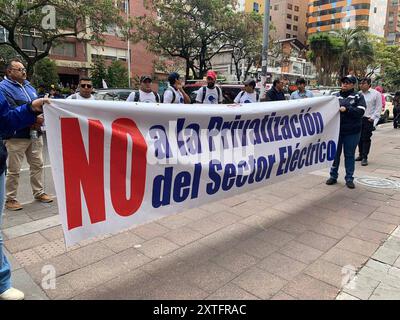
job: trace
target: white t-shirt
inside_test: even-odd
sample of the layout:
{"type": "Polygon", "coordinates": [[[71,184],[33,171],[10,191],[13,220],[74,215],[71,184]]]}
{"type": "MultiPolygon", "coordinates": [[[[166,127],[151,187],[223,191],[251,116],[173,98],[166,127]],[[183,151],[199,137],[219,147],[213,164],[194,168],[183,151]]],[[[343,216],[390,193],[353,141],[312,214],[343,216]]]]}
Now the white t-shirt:
{"type": "MultiPolygon", "coordinates": [[[[141,90],[139,90],[139,102],[146,103],[157,103],[156,97],[154,93],[152,92],[148,93],[141,90]]],[[[131,102],[135,102],[135,96],[136,92],[132,92],[128,97],[126,101],[131,102]]]]}
{"type": "Polygon", "coordinates": [[[249,103],[254,103],[258,102],[257,95],[257,93],[256,92],[250,93],[244,92],[246,91],[241,91],[236,97],[234,100],[235,103],[242,103],[240,104],[249,103]]]}
{"type": "Polygon", "coordinates": [[[73,94],[66,98],[69,99],[84,100],[95,100],[95,98],[92,94],[89,98],[82,97],[79,93],[80,92],[73,94]]]}
{"type": "Polygon", "coordinates": [[[182,94],[173,87],[169,86],[165,92],[164,93],[164,98],[163,102],[166,103],[180,104],[184,104],[184,98],[182,94]],[[173,91],[175,94],[175,99],[173,102],[173,91]]]}
{"type": "Polygon", "coordinates": [[[197,91],[196,102],[198,103],[211,104],[215,104],[222,103],[223,99],[222,92],[220,89],[220,95],[218,95],[218,91],[217,87],[212,88],[214,89],[210,89],[207,87],[202,87],[197,91]],[[204,102],[202,101],[203,99],[203,92],[204,88],[206,88],[206,92],[204,102]],[[218,98],[219,96],[219,100],[218,102],[218,98]]]}

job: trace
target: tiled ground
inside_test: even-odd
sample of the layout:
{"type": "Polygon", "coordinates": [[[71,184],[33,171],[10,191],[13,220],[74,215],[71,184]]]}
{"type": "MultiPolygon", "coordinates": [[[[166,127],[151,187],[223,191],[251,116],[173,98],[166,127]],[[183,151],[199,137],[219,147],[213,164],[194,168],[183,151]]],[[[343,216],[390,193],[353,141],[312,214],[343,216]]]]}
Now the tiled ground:
{"type": "MultiPolygon", "coordinates": [[[[400,239],[398,226],[400,222],[400,189],[379,189],[358,185],[355,190],[348,190],[341,181],[335,186],[326,186],[327,169],[310,174],[297,176],[289,180],[158,220],[117,234],[83,242],[66,251],[61,228],[55,221],[56,205],[44,207],[39,204],[28,205],[20,212],[6,212],[4,230],[6,237],[5,246],[12,260],[16,283],[25,290],[28,299],[48,298],[53,299],[337,299],[365,299],[400,298],[400,239]],[[43,278],[49,265],[56,270],[56,288],[43,287],[43,278]]],[[[370,166],[361,167],[357,163],[356,176],[380,177],[400,181],[400,131],[394,131],[387,124],[375,131],[370,166]]]]}

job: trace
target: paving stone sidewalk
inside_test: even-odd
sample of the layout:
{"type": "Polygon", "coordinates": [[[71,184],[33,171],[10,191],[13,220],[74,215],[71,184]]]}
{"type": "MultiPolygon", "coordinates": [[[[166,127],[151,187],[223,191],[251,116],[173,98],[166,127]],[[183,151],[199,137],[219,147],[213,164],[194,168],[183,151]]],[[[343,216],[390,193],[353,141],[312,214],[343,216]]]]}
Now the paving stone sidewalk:
{"type": "Polygon", "coordinates": [[[244,194],[163,218],[119,233],[81,243],[66,250],[55,204],[48,205],[30,203],[20,212],[5,212],[3,231],[6,239],[5,246],[12,263],[15,285],[24,290],[28,299],[284,299],[398,299],[400,287],[400,189],[392,186],[400,186],[400,131],[394,131],[389,123],[374,131],[372,151],[367,168],[357,163],[356,175],[360,179],[353,191],[344,186],[342,171],[338,185],[325,186],[328,169],[303,175],[244,194]],[[360,183],[374,180],[387,188],[370,187],[360,183]],[[47,276],[53,267],[56,273],[55,288],[47,276]]]}

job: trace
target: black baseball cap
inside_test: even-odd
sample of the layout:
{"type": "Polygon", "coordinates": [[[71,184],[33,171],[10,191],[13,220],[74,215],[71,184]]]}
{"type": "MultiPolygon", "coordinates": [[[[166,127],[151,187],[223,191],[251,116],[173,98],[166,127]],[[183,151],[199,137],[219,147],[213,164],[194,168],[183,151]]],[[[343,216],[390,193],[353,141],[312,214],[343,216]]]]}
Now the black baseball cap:
{"type": "Polygon", "coordinates": [[[256,87],[256,83],[254,79],[248,79],[243,82],[245,84],[243,85],[248,85],[253,87],[254,88],[256,87]]]}
{"type": "Polygon", "coordinates": [[[143,75],[140,79],[140,83],[141,83],[147,80],[151,80],[149,81],[152,82],[152,80],[151,76],[147,75],[143,75]]]}
{"type": "Polygon", "coordinates": [[[341,79],[341,83],[342,83],[346,81],[350,82],[351,83],[356,84],[357,82],[357,78],[354,76],[352,75],[348,75],[342,78],[341,79]]]}

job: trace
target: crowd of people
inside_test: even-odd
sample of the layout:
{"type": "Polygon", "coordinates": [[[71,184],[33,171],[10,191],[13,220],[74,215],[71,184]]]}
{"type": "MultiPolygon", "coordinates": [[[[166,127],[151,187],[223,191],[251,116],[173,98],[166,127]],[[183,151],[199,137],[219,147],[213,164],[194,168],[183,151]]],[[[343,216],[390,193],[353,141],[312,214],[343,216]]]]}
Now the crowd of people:
{"type": "MultiPolygon", "coordinates": [[[[30,181],[34,199],[46,203],[54,200],[44,192],[42,177],[43,169],[43,154],[42,126],[44,121],[42,111],[43,103],[50,103],[52,99],[63,98],[53,85],[48,94],[38,93],[26,78],[26,70],[21,60],[13,59],[8,63],[5,78],[0,83],[0,226],[4,202],[7,209],[14,211],[23,209],[17,198],[20,171],[22,162],[25,156],[30,168],[30,181]],[[8,169],[5,168],[8,153],[8,169]]],[[[337,184],[341,153],[344,152],[345,179],[347,188],[354,189],[354,178],[355,162],[360,161],[363,166],[368,165],[368,157],[371,147],[371,137],[380,117],[382,106],[385,101],[380,91],[371,88],[371,79],[367,78],[359,80],[354,76],[350,75],[341,79],[341,90],[336,94],[340,105],[340,133],[338,138],[337,153],[330,171],[330,177],[325,183],[329,185],[337,184]],[[355,158],[357,145],[359,156],[355,158]],[[356,90],[358,81],[360,90],[356,90]]],[[[174,72],[168,75],[168,87],[162,96],[152,89],[152,77],[147,75],[141,76],[139,90],[132,92],[126,100],[131,102],[180,104],[191,104],[190,96],[185,92],[183,80],[178,73],[174,72]]],[[[241,104],[286,100],[285,89],[288,84],[288,79],[275,79],[271,88],[262,98],[256,89],[257,85],[255,79],[249,79],[243,82],[243,88],[234,99],[234,103],[241,104]]],[[[24,293],[11,287],[10,276],[10,266],[3,250],[3,240],[0,232],[0,299],[9,300],[24,299],[24,293]]],[[[223,104],[223,92],[217,84],[217,73],[211,70],[206,75],[206,84],[197,91],[195,104],[223,104]]],[[[93,91],[93,81],[89,78],[80,78],[78,91],[72,93],[67,99],[82,100],[94,100],[93,91]]],[[[289,95],[291,100],[313,98],[313,93],[306,89],[306,81],[299,78],[296,82],[297,89],[289,95]]],[[[400,92],[396,92],[394,103],[394,128],[400,128],[400,92]]]]}

